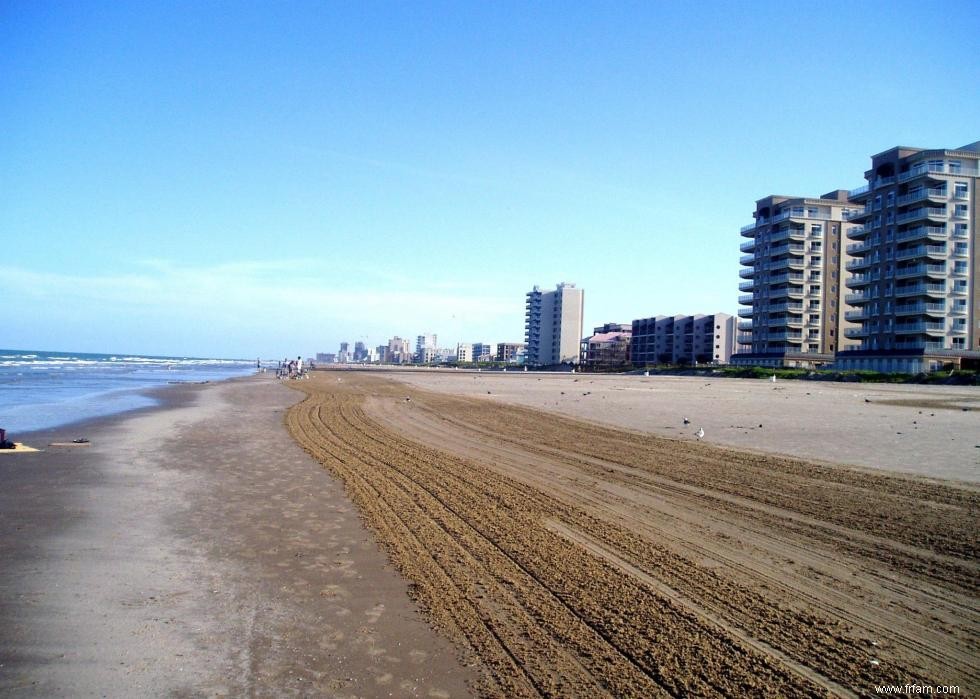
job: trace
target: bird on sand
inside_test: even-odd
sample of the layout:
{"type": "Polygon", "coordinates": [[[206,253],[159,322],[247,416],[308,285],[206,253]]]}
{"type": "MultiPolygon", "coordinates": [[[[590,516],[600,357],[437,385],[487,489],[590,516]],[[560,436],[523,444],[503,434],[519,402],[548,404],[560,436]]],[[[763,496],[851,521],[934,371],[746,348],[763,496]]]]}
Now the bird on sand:
{"type": "Polygon", "coordinates": [[[684,417],[683,420],[683,424],[686,424],[684,425],[690,424],[690,420],[688,418],[684,417]]]}
{"type": "Polygon", "coordinates": [[[699,430],[695,433],[698,440],[700,440],[704,437],[705,433],[703,427],[699,427],[699,430]]]}

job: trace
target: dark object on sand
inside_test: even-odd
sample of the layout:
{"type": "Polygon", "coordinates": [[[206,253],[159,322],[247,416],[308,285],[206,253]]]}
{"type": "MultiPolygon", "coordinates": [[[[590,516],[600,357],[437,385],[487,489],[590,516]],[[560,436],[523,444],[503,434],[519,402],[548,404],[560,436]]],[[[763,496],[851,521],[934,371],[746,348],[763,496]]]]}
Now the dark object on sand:
{"type": "Polygon", "coordinates": [[[16,448],[16,446],[13,442],[6,439],[6,432],[4,428],[0,428],[0,449],[9,449],[11,450],[16,448]]]}
{"type": "Polygon", "coordinates": [[[77,438],[72,440],[72,443],[79,444],[86,444],[90,441],[86,438],[77,438]]]}

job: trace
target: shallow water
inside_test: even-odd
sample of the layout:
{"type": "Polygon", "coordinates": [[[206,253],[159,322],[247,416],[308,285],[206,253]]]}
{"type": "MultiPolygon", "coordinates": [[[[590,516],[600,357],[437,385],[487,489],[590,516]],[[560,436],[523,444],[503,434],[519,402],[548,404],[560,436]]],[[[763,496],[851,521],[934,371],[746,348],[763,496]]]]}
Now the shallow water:
{"type": "Polygon", "coordinates": [[[18,432],[50,428],[80,420],[109,415],[154,405],[155,401],[142,393],[149,389],[172,383],[214,381],[252,374],[256,369],[255,360],[247,360],[80,353],[0,349],[0,426],[8,431],[8,438],[15,438],[18,432]]]}

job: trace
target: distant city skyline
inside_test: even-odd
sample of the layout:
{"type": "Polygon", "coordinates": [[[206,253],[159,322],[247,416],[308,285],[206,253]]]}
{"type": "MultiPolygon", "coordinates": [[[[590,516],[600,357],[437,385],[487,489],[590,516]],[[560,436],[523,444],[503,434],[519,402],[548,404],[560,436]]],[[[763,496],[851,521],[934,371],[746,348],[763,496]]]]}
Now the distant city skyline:
{"type": "Polygon", "coordinates": [[[751,221],[752,202],[768,193],[800,196],[860,186],[871,155],[895,146],[944,147],[976,141],[980,96],[972,86],[980,65],[974,46],[980,26],[980,5],[970,2],[947,13],[916,3],[548,5],[322,4],[297,2],[282,6],[149,3],[65,4],[11,0],[0,11],[0,345],[16,348],[185,356],[276,357],[335,352],[341,341],[377,347],[392,337],[437,333],[443,344],[523,341],[524,295],[532,285],[570,281],[587,290],[585,328],[658,314],[738,312],[739,228],[751,221]]]}

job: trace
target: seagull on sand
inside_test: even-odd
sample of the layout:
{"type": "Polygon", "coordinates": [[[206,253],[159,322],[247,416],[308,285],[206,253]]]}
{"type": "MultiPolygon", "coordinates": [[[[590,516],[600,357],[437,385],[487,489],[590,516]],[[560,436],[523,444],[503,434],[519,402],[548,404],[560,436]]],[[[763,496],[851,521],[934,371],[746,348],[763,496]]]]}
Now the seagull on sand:
{"type": "Polygon", "coordinates": [[[683,420],[683,424],[686,424],[684,425],[690,424],[690,420],[688,418],[684,417],[683,420]]]}
{"type": "Polygon", "coordinates": [[[704,437],[705,433],[703,427],[699,427],[699,430],[695,433],[698,440],[700,440],[704,437]]]}

